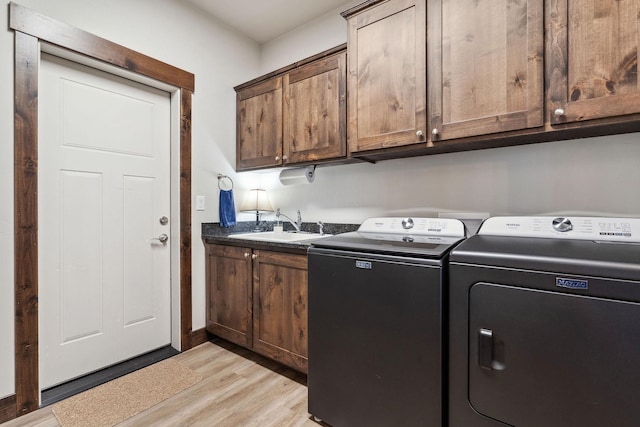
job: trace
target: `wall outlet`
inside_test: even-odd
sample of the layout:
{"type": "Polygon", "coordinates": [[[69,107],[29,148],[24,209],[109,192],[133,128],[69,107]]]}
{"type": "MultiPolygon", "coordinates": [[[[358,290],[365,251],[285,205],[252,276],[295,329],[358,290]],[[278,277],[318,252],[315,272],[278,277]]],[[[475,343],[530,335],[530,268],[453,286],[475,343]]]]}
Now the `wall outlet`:
{"type": "Polygon", "coordinates": [[[205,196],[201,195],[198,195],[196,198],[196,210],[199,211],[204,211],[205,209],[205,196]]]}

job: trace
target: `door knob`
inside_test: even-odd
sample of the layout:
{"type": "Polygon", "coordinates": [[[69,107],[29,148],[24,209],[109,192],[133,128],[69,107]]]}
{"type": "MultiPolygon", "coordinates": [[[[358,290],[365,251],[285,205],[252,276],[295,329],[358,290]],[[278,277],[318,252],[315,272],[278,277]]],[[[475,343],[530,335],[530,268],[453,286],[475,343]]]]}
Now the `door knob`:
{"type": "Polygon", "coordinates": [[[169,238],[168,235],[163,233],[158,237],[151,240],[156,240],[160,241],[163,245],[166,244],[169,238]]]}

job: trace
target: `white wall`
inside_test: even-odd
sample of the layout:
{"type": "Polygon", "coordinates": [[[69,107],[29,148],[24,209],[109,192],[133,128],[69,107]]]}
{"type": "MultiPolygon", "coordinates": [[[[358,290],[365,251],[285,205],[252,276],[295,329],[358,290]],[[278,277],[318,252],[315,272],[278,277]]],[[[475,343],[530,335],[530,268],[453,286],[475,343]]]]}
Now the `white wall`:
{"type": "Polygon", "coordinates": [[[630,134],[568,141],[385,161],[377,164],[361,164],[317,168],[315,182],[311,184],[284,187],[278,181],[276,172],[261,176],[262,186],[269,191],[274,206],[279,206],[288,215],[301,208],[304,221],[345,222],[359,223],[369,216],[434,216],[441,212],[488,212],[493,215],[508,214],[520,214],[524,215],[553,213],[634,216],[640,217],[640,134],[630,134]]]}
{"type": "MultiPolygon", "coordinates": [[[[195,74],[195,93],[193,99],[192,134],[192,183],[193,195],[200,194],[207,196],[207,211],[193,213],[193,328],[205,327],[204,252],[200,234],[201,223],[217,220],[213,201],[217,194],[215,174],[232,172],[235,161],[235,93],[232,86],[255,77],[259,69],[259,46],[254,42],[235,33],[182,0],[54,0],[19,0],[19,4],[191,72],[195,74]]],[[[7,30],[0,36],[0,94],[0,115],[2,122],[0,129],[0,237],[0,398],[14,392],[13,279],[13,32],[7,30]]],[[[8,22],[8,1],[0,9],[0,22],[8,22]]]]}
{"type": "Polygon", "coordinates": [[[353,0],[345,5],[275,39],[266,43],[261,46],[261,69],[260,74],[265,74],[305,58],[347,42],[347,26],[346,21],[339,13],[361,3],[363,0],[353,0]]]}

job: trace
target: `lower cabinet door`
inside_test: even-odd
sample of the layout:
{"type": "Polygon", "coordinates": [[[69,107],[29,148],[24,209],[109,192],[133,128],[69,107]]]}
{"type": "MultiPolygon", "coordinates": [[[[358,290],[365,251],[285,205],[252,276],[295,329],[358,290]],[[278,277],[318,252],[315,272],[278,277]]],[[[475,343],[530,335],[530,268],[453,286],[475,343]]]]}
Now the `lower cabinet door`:
{"type": "Polygon", "coordinates": [[[307,372],[307,304],[308,298],[307,255],[295,255],[265,251],[255,251],[253,270],[253,347],[255,351],[302,372],[307,372]]]}
{"type": "Polygon", "coordinates": [[[207,330],[212,333],[234,343],[250,348],[252,344],[252,250],[248,248],[214,245],[207,245],[207,315],[207,330]]]}

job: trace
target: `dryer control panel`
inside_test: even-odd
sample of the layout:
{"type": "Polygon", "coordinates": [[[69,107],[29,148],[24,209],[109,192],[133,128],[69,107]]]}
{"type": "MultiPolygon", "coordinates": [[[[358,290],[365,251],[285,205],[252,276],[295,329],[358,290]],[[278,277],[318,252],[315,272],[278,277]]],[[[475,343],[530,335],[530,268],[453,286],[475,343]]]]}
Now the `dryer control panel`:
{"type": "Polygon", "coordinates": [[[573,239],[612,242],[629,242],[640,243],[640,218],[579,217],[525,216],[502,216],[488,218],[482,225],[477,234],[482,235],[564,239],[573,239]]]}

